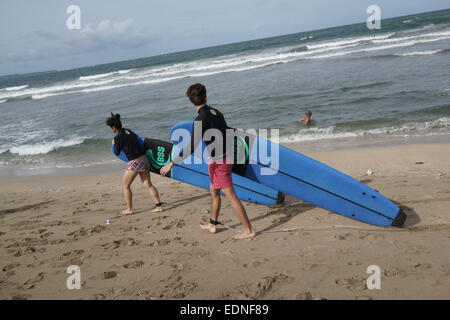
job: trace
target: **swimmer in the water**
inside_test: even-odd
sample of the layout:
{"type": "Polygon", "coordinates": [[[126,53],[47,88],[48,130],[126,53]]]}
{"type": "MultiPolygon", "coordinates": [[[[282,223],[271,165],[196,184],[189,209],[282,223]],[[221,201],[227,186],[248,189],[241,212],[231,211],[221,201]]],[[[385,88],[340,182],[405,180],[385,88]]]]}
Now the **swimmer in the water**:
{"type": "Polygon", "coordinates": [[[310,110],[306,110],[305,113],[305,117],[297,120],[299,121],[297,122],[302,123],[303,121],[304,125],[309,125],[311,121],[312,112],[310,110]]]}

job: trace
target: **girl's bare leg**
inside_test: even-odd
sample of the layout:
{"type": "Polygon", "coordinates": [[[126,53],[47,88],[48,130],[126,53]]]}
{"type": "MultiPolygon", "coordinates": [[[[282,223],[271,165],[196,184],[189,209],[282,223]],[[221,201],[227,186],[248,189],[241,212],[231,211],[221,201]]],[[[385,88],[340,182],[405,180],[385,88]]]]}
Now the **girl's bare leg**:
{"type": "MultiPolygon", "coordinates": [[[[140,172],[139,174],[142,182],[149,192],[155,204],[156,204],[160,203],[160,199],[159,194],[156,188],[152,185],[149,171],[147,168],[144,172],[140,172]]],[[[160,206],[159,206],[152,210],[152,212],[162,212],[164,207],[160,206]]]]}
{"type": "Polygon", "coordinates": [[[137,173],[131,170],[125,170],[122,181],[122,185],[123,187],[125,200],[128,208],[122,211],[121,210],[121,214],[125,214],[124,215],[133,213],[132,202],[132,192],[130,187],[137,175],[137,173]]]}

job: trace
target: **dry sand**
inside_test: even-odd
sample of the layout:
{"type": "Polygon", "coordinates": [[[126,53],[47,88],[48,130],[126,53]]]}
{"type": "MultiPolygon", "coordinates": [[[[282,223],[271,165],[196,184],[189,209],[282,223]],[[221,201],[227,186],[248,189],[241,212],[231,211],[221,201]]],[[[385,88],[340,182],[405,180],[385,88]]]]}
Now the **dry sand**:
{"type": "MultiPolygon", "coordinates": [[[[396,202],[408,215],[405,228],[380,228],[355,221],[292,198],[287,198],[286,204],[279,208],[244,204],[255,228],[262,233],[252,240],[236,241],[231,239],[235,231],[224,228],[214,235],[200,229],[199,222],[209,220],[210,198],[206,191],[151,174],[165,204],[164,213],[150,213],[153,203],[138,179],[133,185],[136,215],[122,217],[117,213],[125,207],[120,184],[122,171],[105,174],[77,176],[0,178],[0,299],[307,299],[321,297],[332,299],[450,299],[450,144],[424,144],[415,145],[349,149],[306,154],[362,181],[396,202]],[[66,286],[66,268],[71,265],[80,266],[82,286],[80,290],[68,290],[66,286]],[[381,289],[368,290],[366,286],[368,265],[378,265],[381,270],[381,289]],[[368,168],[374,171],[373,175],[365,175],[368,168]]],[[[220,221],[233,228],[241,228],[227,201],[223,200],[220,221]]],[[[301,151],[301,145],[290,146],[301,151]]]]}

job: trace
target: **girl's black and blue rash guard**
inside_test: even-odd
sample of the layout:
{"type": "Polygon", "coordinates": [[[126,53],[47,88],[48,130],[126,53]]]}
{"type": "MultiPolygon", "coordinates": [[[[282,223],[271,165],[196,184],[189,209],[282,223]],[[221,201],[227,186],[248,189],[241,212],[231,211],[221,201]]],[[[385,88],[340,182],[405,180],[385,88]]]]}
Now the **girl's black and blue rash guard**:
{"type": "Polygon", "coordinates": [[[117,134],[114,138],[114,153],[118,156],[123,150],[129,161],[136,159],[144,154],[143,150],[139,147],[138,136],[134,132],[126,128],[122,128],[117,134]]]}

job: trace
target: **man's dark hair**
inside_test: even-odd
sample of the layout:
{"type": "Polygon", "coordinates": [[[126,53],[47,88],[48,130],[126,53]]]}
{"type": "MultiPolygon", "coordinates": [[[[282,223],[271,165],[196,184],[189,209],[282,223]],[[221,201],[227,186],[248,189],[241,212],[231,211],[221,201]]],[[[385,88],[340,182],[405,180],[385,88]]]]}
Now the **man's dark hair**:
{"type": "Polygon", "coordinates": [[[110,127],[114,127],[119,130],[123,129],[122,128],[122,124],[120,118],[120,114],[115,114],[111,113],[111,117],[109,117],[106,121],[106,125],[108,125],[110,127]]]}
{"type": "Polygon", "coordinates": [[[192,85],[188,88],[186,93],[189,98],[189,99],[195,106],[199,106],[205,104],[206,102],[207,95],[206,91],[206,87],[199,83],[197,83],[192,85]]]}

